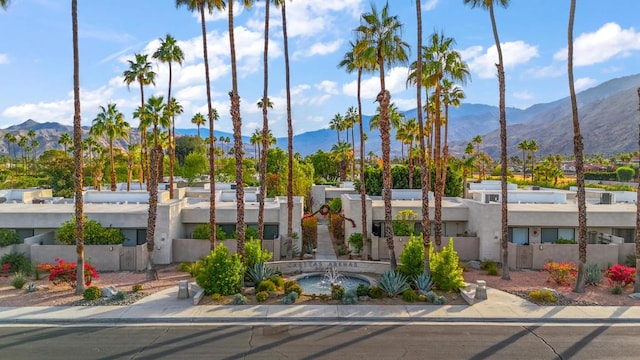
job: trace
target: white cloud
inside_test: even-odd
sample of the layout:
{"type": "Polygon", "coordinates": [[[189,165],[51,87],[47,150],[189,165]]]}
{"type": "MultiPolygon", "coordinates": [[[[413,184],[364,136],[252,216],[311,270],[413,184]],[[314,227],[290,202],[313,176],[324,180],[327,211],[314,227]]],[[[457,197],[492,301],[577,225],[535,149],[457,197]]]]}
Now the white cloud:
{"type": "Polygon", "coordinates": [[[397,99],[392,99],[392,103],[394,103],[399,110],[404,111],[415,109],[417,104],[416,105],[416,100],[415,98],[411,98],[407,99],[395,98],[397,99]]]}
{"type": "Polygon", "coordinates": [[[324,43],[322,42],[317,42],[307,48],[306,47],[302,50],[296,51],[293,56],[295,60],[302,57],[310,57],[318,55],[325,55],[330,54],[335,52],[339,49],[343,42],[341,39],[338,39],[333,41],[324,43]]]}
{"type": "Polygon", "coordinates": [[[319,83],[314,85],[315,88],[326,93],[334,95],[340,94],[337,88],[337,84],[335,81],[325,80],[319,83]]]}
{"type": "MultiPolygon", "coordinates": [[[[584,33],[578,36],[574,41],[574,66],[584,66],[591,65],[603,62],[615,57],[625,56],[629,56],[631,52],[640,50],[640,32],[636,32],[634,28],[623,29],[617,24],[612,22],[604,25],[596,31],[591,33],[584,33]]],[[[559,60],[567,60],[567,47],[554,54],[554,59],[559,60]]]]}
{"type": "Polygon", "coordinates": [[[586,77],[588,78],[580,78],[576,80],[575,81],[574,85],[576,91],[580,91],[591,87],[597,83],[597,80],[590,78],[586,77]]]}
{"type": "Polygon", "coordinates": [[[513,95],[514,98],[522,100],[529,100],[534,98],[533,94],[527,91],[522,91],[520,92],[514,92],[513,95]]]}
{"type": "MultiPolygon", "coordinates": [[[[385,84],[386,88],[391,94],[393,96],[394,93],[400,92],[406,89],[406,81],[408,74],[408,67],[396,67],[391,69],[390,69],[385,78],[385,84]]],[[[364,99],[374,99],[380,90],[380,77],[372,76],[361,81],[361,97],[364,99]]],[[[357,96],[357,80],[353,81],[343,85],[342,90],[343,94],[355,97],[357,96]]],[[[396,100],[392,98],[392,102],[396,100]]]]}
{"type": "Polygon", "coordinates": [[[538,67],[530,69],[528,69],[525,73],[527,76],[535,78],[549,78],[558,77],[566,73],[566,68],[556,63],[551,65],[542,67],[538,67]]]}
{"type": "Polygon", "coordinates": [[[335,14],[345,14],[355,19],[360,18],[361,11],[361,0],[324,0],[322,1],[299,1],[287,2],[286,6],[287,16],[287,25],[288,35],[290,38],[303,37],[314,37],[319,34],[324,34],[330,29],[338,29],[341,24],[336,24],[335,14]]]}
{"type": "MultiPolygon", "coordinates": [[[[471,71],[475,73],[481,78],[491,78],[496,76],[496,67],[495,65],[498,61],[496,46],[494,45],[487,49],[483,54],[482,52],[483,48],[479,46],[474,46],[461,51],[462,58],[467,62],[471,71]]],[[[526,43],[523,41],[516,41],[512,42],[506,42],[501,44],[505,69],[513,68],[520,64],[524,64],[533,58],[539,56],[537,47],[526,43]]]]}
{"type": "Polygon", "coordinates": [[[439,1],[440,0],[428,0],[423,3],[422,4],[422,10],[425,11],[429,11],[435,8],[439,1]]]}
{"type": "Polygon", "coordinates": [[[0,64],[8,64],[9,62],[9,58],[7,54],[0,54],[0,64]]]}

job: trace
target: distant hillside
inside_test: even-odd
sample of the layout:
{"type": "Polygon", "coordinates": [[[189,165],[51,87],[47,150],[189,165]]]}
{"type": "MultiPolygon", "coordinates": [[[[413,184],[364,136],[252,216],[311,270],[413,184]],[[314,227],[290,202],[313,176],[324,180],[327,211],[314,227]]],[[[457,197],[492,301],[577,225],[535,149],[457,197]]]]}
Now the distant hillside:
{"type": "MultiPolygon", "coordinates": [[[[585,153],[600,153],[606,155],[622,152],[632,152],[638,150],[638,99],[636,90],[640,85],[640,74],[610,80],[593,88],[578,93],[578,101],[582,133],[585,145],[585,153]]],[[[508,140],[508,155],[521,155],[516,145],[524,139],[535,139],[539,146],[539,155],[558,153],[568,155],[573,153],[573,131],[569,98],[563,98],[552,102],[534,105],[526,109],[507,108],[508,140]]],[[[449,115],[450,121],[449,130],[450,150],[451,154],[461,154],[469,140],[477,135],[483,135],[482,149],[496,159],[499,155],[498,107],[479,104],[463,104],[458,108],[451,108],[449,115]]],[[[7,143],[3,136],[8,132],[24,137],[29,130],[35,130],[39,144],[39,154],[48,149],[63,149],[58,143],[61,133],[72,133],[72,127],[53,122],[40,123],[30,119],[20,124],[0,130],[0,153],[7,153],[7,143]]],[[[326,119],[327,128],[308,132],[294,136],[294,151],[306,156],[320,150],[329,151],[337,141],[336,131],[328,129],[330,119],[326,119]]],[[[363,125],[368,137],[364,151],[379,154],[381,146],[378,130],[369,131],[370,116],[363,116],[363,125]]],[[[249,141],[249,137],[247,133],[243,138],[246,156],[253,156],[254,148],[249,141]]],[[[392,156],[399,156],[402,149],[392,132],[392,156]]],[[[175,130],[178,135],[196,135],[197,128],[175,130]]],[[[277,147],[287,149],[287,137],[277,138],[277,147]]],[[[231,133],[215,131],[215,136],[233,137],[231,133]]],[[[404,112],[407,118],[415,117],[416,113],[415,109],[404,112]]],[[[128,143],[120,139],[115,146],[124,148],[128,143]]],[[[201,136],[206,137],[209,129],[201,128],[201,136]]],[[[132,141],[138,142],[138,134],[134,129],[132,141]]],[[[341,132],[340,139],[346,141],[346,132],[341,132]]],[[[88,128],[84,127],[84,137],[88,135],[88,128]]],[[[358,140],[358,130],[356,126],[355,133],[358,140]]]]}

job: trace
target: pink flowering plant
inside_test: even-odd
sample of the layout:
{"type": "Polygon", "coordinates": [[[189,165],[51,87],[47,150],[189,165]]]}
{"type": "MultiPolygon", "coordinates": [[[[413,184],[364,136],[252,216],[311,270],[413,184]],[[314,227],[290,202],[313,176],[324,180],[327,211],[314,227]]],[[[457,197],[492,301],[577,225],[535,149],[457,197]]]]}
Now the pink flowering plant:
{"type": "Polygon", "coordinates": [[[614,265],[605,272],[605,276],[609,282],[612,287],[621,289],[635,282],[636,269],[618,264],[614,265]]]}
{"type": "Polygon", "coordinates": [[[6,263],[4,265],[3,263],[1,267],[0,268],[0,277],[9,277],[10,265],[11,264],[6,263]]]}
{"type": "Polygon", "coordinates": [[[578,268],[575,263],[571,262],[549,262],[544,265],[544,271],[548,273],[548,277],[547,282],[551,282],[553,280],[556,284],[561,285],[570,285],[571,282],[575,280],[576,276],[577,276],[578,268]]]}
{"type": "MultiPolygon", "coordinates": [[[[49,279],[55,285],[66,283],[75,288],[77,284],[77,263],[67,262],[60,258],[56,258],[57,264],[51,265],[49,279]]],[[[84,265],[84,282],[86,286],[90,286],[94,278],[99,278],[95,268],[91,265],[86,263],[84,265]]]]}

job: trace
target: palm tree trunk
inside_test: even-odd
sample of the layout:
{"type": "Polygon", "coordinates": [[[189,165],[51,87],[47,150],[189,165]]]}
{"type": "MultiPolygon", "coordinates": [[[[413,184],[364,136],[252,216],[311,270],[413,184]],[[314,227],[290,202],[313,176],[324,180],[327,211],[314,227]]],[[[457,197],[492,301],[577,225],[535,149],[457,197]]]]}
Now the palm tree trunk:
{"type": "Polygon", "coordinates": [[[435,200],[435,216],[434,237],[436,250],[439,250],[441,245],[442,231],[442,196],[444,185],[444,180],[442,177],[442,165],[441,144],[442,138],[441,129],[442,125],[441,120],[440,105],[441,107],[440,98],[440,84],[436,84],[434,96],[435,102],[434,140],[434,156],[436,176],[435,191],[434,190],[435,200]]]}
{"type": "Polygon", "coordinates": [[[263,99],[262,114],[263,118],[262,141],[262,148],[260,154],[259,169],[260,187],[258,222],[258,238],[264,241],[264,211],[265,205],[264,201],[266,197],[266,161],[268,146],[269,145],[268,138],[269,133],[268,124],[268,53],[269,31],[270,1],[266,1],[265,6],[265,19],[264,42],[263,65],[264,72],[263,89],[263,99]]]}
{"type": "MultiPolygon", "coordinates": [[[[352,137],[352,152],[354,158],[355,156],[355,139],[354,128],[353,123],[351,127],[352,137]]],[[[351,164],[351,180],[352,182],[355,178],[355,159],[352,159],[351,164]]]]}
{"type": "Polygon", "coordinates": [[[362,257],[364,261],[368,259],[368,247],[367,245],[369,240],[368,231],[366,197],[365,171],[364,156],[365,152],[364,133],[362,121],[361,85],[362,67],[358,67],[358,84],[357,91],[358,113],[359,125],[360,147],[360,185],[361,207],[361,216],[363,244],[363,252],[362,257]]]}
{"type": "Polygon", "coordinates": [[[284,0],[281,4],[283,35],[285,63],[286,91],[287,105],[287,122],[288,144],[288,165],[287,188],[287,237],[286,241],[287,259],[292,259],[293,241],[292,235],[293,219],[293,134],[292,123],[291,104],[290,81],[290,75],[287,32],[286,21],[286,3],[284,0]]]}
{"type": "Polygon", "coordinates": [[[146,237],[148,262],[146,280],[157,280],[158,276],[153,261],[153,253],[155,246],[155,232],[157,213],[158,195],[157,174],[159,154],[163,151],[159,146],[152,148],[149,171],[149,183],[148,187],[149,195],[149,203],[147,227],[146,237]]]}
{"type": "MultiPolygon", "coordinates": [[[[174,194],[173,190],[174,186],[174,176],[175,154],[175,117],[171,115],[171,128],[169,132],[169,146],[170,154],[169,152],[170,162],[170,172],[169,177],[170,199],[174,199],[174,194]]],[[[169,82],[167,104],[167,108],[169,108],[171,103],[171,95],[172,73],[172,64],[173,63],[169,62],[169,82]]]]}
{"type": "MultiPolygon", "coordinates": [[[[636,269],[640,269],[640,190],[637,190],[636,207],[636,226],[635,243],[636,265],[636,269]]],[[[634,286],[634,293],[640,293],[640,271],[636,270],[636,274],[634,286]]],[[[639,122],[638,131],[638,145],[640,150],[640,124],[639,122]]],[[[640,113],[640,88],[637,89],[639,105],[638,110],[640,113]]]]}
{"type": "Polygon", "coordinates": [[[113,148],[113,139],[109,139],[110,164],[110,171],[111,169],[110,175],[111,187],[111,191],[116,191],[116,179],[115,164],[113,148]]]}
{"type": "Polygon", "coordinates": [[[76,253],[77,257],[76,262],[77,280],[78,278],[75,294],[83,294],[85,286],[84,281],[84,229],[83,206],[83,166],[81,117],[80,94],[79,69],[78,23],[77,16],[77,0],[72,0],[72,21],[73,43],[73,60],[74,72],[73,76],[74,98],[74,174],[75,200],[74,204],[75,210],[75,223],[76,253]]]}

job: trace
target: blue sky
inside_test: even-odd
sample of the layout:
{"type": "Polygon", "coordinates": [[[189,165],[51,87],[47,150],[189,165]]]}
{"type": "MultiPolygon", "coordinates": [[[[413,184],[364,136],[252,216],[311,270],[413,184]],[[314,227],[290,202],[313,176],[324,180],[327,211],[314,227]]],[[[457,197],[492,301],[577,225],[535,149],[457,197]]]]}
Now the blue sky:
{"type": "MultiPolygon", "coordinates": [[[[172,0],[79,0],[79,21],[82,111],[82,125],[90,125],[100,106],[114,101],[132,125],[138,125],[131,115],[140,100],[137,85],[128,90],[121,77],[136,52],[153,53],[158,46],[158,39],[169,33],[177,39],[187,58],[182,67],[174,66],[173,94],[186,110],[177,120],[177,127],[191,128],[190,118],[197,112],[207,113],[199,18],[184,8],[177,9],[172,0]]],[[[6,11],[0,13],[0,129],[30,119],[41,122],[50,121],[71,124],[73,112],[72,89],[72,49],[70,0],[13,0],[6,11]]],[[[369,0],[295,0],[287,3],[287,8],[294,128],[296,134],[325,127],[335,113],[345,113],[349,106],[355,106],[356,76],[336,67],[347,49],[362,12],[370,10],[369,0]]],[[[496,19],[506,63],[507,106],[524,108],[537,103],[552,101],[568,95],[566,67],[566,50],[569,1],[550,0],[516,1],[508,9],[496,8],[496,19]]],[[[609,79],[639,73],[640,33],[637,16],[640,12],[640,0],[620,0],[604,5],[600,0],[579,0],[575,23],[575,77],[577,90],[589,88],[609,79]]],[[[464,88],[468,103],[497,104],[498,90],[494,64],[497,59],[488,11],[463,6],[463,0],[427,0],[422,2],[424,42],[435,29],[457,41],[456,47],[470,67],[472,79],[464,88]]],[[[242,104],[243,134],[248,135],[263,123],[256,104],[262,95],[263,74],[262,66],[264,2],[260,1],[250,10],[236,11],[235,26],[242,104]]],[[[231,132],[228,92],[231,88],[230,67],[226,14],[216,13],[206,20],[214,105],[221,116],[215,129],[231,132]]],[[[269,95],[276,107],[270,111],[270,126],[277,137],[286,136],[286,117],[282,31],[279,10],[271,7],[269,95]]],[[[397,106],[402,110],[415,109],[415,89],[406,89],[407,65],[399,65],[387,71],[387,85],[397,106]]],[[[389,0],[391,13],[398,15],[405,26],[403,36],[411,46],[411,59],[415,61],[415,0],[389,0]]],[[[364,114],[373,114],[376,106],[373,100],[380,87],[377,75],[365,75],[363,83],[364,114]]],[[[158,78],[155,87],[146,89],[146,94],[167,95],[168,71],[166,65],[154,65],[158,78]]],[[[380,9],[386,1],[374,0],[380,9]]]]}

